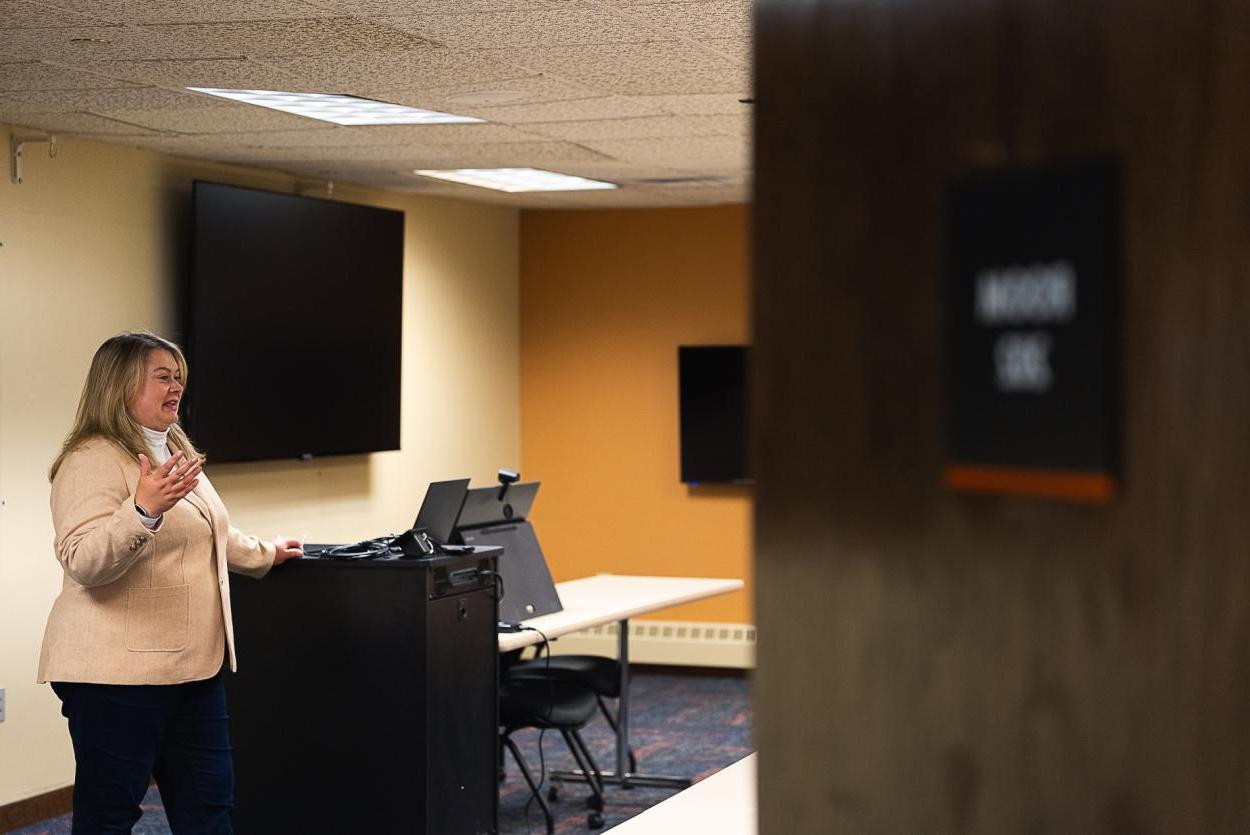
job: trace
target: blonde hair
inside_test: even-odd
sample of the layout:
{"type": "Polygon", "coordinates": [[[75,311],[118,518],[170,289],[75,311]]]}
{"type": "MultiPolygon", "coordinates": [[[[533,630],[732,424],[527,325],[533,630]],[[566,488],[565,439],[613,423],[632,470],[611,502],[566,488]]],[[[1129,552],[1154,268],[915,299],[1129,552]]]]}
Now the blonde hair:
{"type": "MultiPolygon", "coordinates": [[[[149,451],[138,423],[129,413],[128,404],[146,377],[148,357],[153,350],[165,349],[174,356],[185,387],[188,374],[187,364],[181,349],[172,342],[149,332],[125,332],[107,340],[95,351],[80,398],[74,423],[50,469],[49,480],[54,479],[66,457],[89,439],[100,438],[113,442],[136,457],[141,453],[148,455],[149,451]]],[[[194,456],[203,459],[179,424],[170,426],[167,441],[172,451],[183,451],[187,457],[194,456]]]]}

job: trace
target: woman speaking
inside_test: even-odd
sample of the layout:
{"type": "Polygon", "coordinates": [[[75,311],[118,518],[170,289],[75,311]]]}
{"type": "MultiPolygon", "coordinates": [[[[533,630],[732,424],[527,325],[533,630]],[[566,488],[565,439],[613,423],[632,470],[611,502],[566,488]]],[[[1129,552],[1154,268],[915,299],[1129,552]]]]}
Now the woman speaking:
{"type": "Polygon", "coordinates": [[[51,682],[68,723],[76,760],[73,833],[129,832],[138,819],[150,776],[156,778],[173,832],[230,833],[234,786],[222,670],[226,660],[236,669],[227,569],[258,577],[286,559],[302,555],[299,540],[282,537],[268,543],[243,534],[230,525],[226,508],[201,469],[202,459],[178,423],[178,409],[187,381],[187,364],[177,345],[149,333],[123,333],[104,342],[93,357],[72,428],[50,472],[56,557],[64,569],[63,587],[49,615],[39,666],[39,682],[51,682]]]}

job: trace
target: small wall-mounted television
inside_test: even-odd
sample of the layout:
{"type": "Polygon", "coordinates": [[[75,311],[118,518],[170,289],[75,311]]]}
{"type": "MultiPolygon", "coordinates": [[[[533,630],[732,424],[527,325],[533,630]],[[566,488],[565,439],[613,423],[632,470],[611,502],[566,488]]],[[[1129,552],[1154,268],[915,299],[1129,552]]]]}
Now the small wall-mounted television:
{"type": "Polygon", "coordinates": [[[719,346],[680,346],[678,350],[681,481],[689,484],[708,483],[751,483],[748,378],[749,347],[739,345],[719,346]]]}
{"type": "Polygon", "coordinates": [[[193,441],[216,463],[363,453],[399,449],[404,216],[400,211],[196,181],[193,187],[191,268],[183,292],[182,333],[191,370],[182,419],[193,441]]]}

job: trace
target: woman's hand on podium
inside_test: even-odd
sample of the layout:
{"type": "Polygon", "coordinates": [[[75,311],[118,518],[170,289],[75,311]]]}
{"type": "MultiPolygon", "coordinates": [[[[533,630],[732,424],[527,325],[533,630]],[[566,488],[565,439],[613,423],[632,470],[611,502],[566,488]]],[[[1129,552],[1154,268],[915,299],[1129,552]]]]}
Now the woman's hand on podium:
{"type": "Polygon", "coordinates": [[[280,536],[276,536],[273,541],[276,551],[274,563],[275,567],[288,559],[303,557],[303,538],[295,538],[280,536]]]}

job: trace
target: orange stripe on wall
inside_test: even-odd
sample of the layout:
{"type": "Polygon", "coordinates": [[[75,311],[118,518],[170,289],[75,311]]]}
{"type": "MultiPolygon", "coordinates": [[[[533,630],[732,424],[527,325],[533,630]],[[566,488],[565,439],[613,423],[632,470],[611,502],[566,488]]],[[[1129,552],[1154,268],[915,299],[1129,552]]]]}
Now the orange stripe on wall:
{"type": "Polygon", "coordinates": [[[683,344],[744,344],[749,342],[748,209],[742,205],[711,208],[521,212],[521,465],[523,478],[543,482],[531,516],[555,579],[562,580],[601,572],[743,578],[747,590],[654,614],[659,619],[751,623],[752,566],[752,492],[745,488],[689,487],[679,480],[677,347],[683,344]]]}
{"type": "Polygon", "coordinates": [[[1100,472],[1072,472],[1006,468],[966,465],[948,465],[944,479],[947,486],[954,490],[1031,496],[1094,503],[1105,503],[1111,501],[1117,493],[1117,483],[1111,475],[1100,472]]]}

